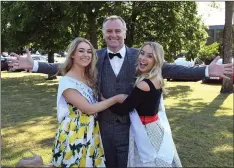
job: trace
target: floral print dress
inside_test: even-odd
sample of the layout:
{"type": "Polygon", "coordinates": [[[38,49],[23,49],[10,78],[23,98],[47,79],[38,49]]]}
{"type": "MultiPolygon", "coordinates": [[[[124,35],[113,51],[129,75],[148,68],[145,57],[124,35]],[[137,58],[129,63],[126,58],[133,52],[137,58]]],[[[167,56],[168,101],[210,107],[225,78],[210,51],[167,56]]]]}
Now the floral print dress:
{"type": "MultiPolygon", "coordinates": [[[[66,103],[68,111],[60,123],[57,131],[52,152],[53,152],[52,162],[53,166],[58,167],[105,167],[105,160],[103,147],[100,134],[99,125],[95,115],[88,115],[84,113],[72,105],[72,104],[66,103]]],[[[60,79],[59,86],[59,92],[63,87],[62,92],[68,88],[76,89],[91,103],[96,103],[93,94],[92,89],[83,83],[67,76],[60,79]]],[[[61,96],[57,98],[59,99],[62,97],[62,93],[61,96]]]]}

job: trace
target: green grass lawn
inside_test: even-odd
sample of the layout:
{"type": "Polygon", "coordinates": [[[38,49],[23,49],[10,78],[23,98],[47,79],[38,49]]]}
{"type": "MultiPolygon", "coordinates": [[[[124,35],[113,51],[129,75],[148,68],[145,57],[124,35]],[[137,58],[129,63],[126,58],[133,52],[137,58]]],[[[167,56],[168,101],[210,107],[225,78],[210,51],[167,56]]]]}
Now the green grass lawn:
{"type": "MultiPolygon", "coordinates": [[[[166,82],[169,92],[168,96],[164,96],[167,115],[172,129],[174,141],[182,163],[183,167],[233,167],[233,94],[220,94],[220,90],[221,86],[217,84],[213,85],[201,84],[201,82],[166,82]]],[[[58,80],[48,81],[44,79],[48,76],[46,75],[22,72],[20,73],[14,73],[2,72],[1,75],[1,128],[2,141],[1,152],[2,159],[1,162],[2,167],[13,167],[23,157],[28,157],[32,155],[28,152],[30,150],[42,156],[45,163],[49,163],[51,156],[51,151],[57,125],[56,110],[56,96],[58,80]]]]}

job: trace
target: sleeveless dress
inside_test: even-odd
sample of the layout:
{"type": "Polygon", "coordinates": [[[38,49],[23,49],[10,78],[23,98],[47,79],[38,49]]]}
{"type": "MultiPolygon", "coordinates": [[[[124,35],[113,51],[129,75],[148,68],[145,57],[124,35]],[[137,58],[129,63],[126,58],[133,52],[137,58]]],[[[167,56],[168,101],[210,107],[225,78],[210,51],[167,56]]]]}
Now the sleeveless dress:
{"type": "Polygon", "coordinates": [[[182,167],[171,133],[169,128],[170,128],[168,121],[165,122],[165,118],[167,119],[165,115],[161,115],[161,113],[165,114],[165,110],[163,102],[162,93],[162,89],[156,89],[153,83],[148,79],[142,80],[147,83],[150,89],[149,91],[144,91],[140,89],[136,86],[131,93],[125,100],[122,104],[115,105],[115,107],[111,109],[114,112],[121,115],[130,115],[130,120],[131,122],[129,134],[129,144],[128,163],[128,167],[182,167]],[[144,117],[156,116],[154,115],[158,114],[158,119],[143,125],[142,121],[141,121],[139,116],[144,117]]]}
{"type": "Polygon", "coordinates": [[[103,147],[100,134],[99,125],[95,115],[89,115],[84,113],[75,107],[71,104],[67,103],[62,94],[64,90],[69,89],[67,88],[75,89],[78,91],[92,104],[97,102],[93,95],[92,89],[83,83],[68,76],[65,76],[60,79],[59,84],[57,99],[57,114],[59,122],[59,126],[57,130],[53,148],[52,150],[53,154],[52,159],[52,165],[56,167],[105,167],[105,160],[103,147]]]}
{"type": "MultiPolygon", "coordinates": [[[[169,132],[165,126],[165,121],[163,121],[164,117],[159,113],[165,113],[165,107],[164,107],[162,95],[158,98],[160,99],[160,103],[158,109],[158,113],[159,117],[156,121],[143,125],[141,121],[136,124],[131,115],[137,115],[135,116],[139,118],[139,117],[136,111],[135,111],[131,114],[130,112],[130,117],[131,123],[129,137],[129,146],[128,163],[128,167],[182,167],[182,165],[175,146],[171,133],[167,133],[169,132]],[[144,133],[148,138],[148,140],[153,152],[155,152],[155,154],[152,160],[151,161],[143,162],[141,156],[139,152],[140,152],[138,147],[140,146],[144,148],[144,146],[146,146],[147,141],[137,142],[140,144],[136,144],[136,138],[140,136],[140,137],[145,135],[141,133],[144,133]],[[140,128],[141,126],[144,130],[145,131],[141,132],[140,128]],[[170,161],[168,161],[168,158],[170,158],[170,161]],[[135,132],[133,127],[135,127],[135,132]],[[169,155],[171,156],[166,156],[169,155]]],[[[150,88],[150,92],[151,92],[156,89],[153,84],[149,79],[144,79],[144,81],[148,84],[150,88]]],[[[149,153],[150,151],[151,153],[150,148],[146,149],[149,153]]],[[[146,98],[145,101],[149,101],[146,98]]],[[[167,122],[169,125],[168,121],[167,122]]]]}

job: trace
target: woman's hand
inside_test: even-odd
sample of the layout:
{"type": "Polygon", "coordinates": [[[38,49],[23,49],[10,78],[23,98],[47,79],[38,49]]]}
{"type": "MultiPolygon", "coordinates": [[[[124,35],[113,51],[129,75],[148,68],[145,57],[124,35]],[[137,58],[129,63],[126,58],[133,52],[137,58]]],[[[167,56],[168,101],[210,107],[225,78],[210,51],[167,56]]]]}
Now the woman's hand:
{"type": "Polygon", "coordinates": [[[101,93],[101,98],[100,96],[101,101],[107,100],[106,99],[106,97],[105,99],[101,93]]]}
{"type": "Polygon", "coordinates": [[[116,95],[116,99],[117,103],[123,103],[124,101],[128,96],[127,94],[118,94],[120,95],[116,95]]]}

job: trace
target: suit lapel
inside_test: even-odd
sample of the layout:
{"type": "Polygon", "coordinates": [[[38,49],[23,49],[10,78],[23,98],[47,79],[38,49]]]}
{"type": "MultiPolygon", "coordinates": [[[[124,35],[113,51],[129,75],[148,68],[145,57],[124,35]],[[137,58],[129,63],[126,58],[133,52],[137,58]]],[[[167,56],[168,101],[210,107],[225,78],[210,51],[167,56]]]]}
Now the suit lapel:
{"type": "Polygon", "coordinates": [[[100,89],[101,84],[101,80],[102,74],[103,64],[105,57],[107,53],[107,49],[106,48],[98,51],[97,50],[98,58],[97,68],[98,70],[98,85],[100,89]]]}
{"type": "MultiPolygon", "coordinates": [[[[126,57],[128,58],[124,60],[129,62],[127,62],[129,65],[129,73],[126,74],[133,74],[135,77],[136,63],[136,52],[135,54],[133,50],[132,50],[126,46],[126,57]]],[[[99,50],[97,51],[98,57],[97,70],[98,68],[98,85],[100,89],[102,76],[102,72],[105,56],[106,58],[107,53],[107,49],[105,48],[101,50],[99,50]]],[[[119,75],[121,72],[121,70],[120,70],[119,75]]],[[[124,65],[124,61],[123,64],[122,66],[123,66],[124,65]]],[[[122,70],[122,68],[121,66],[121,68],[122,70]]]]}

